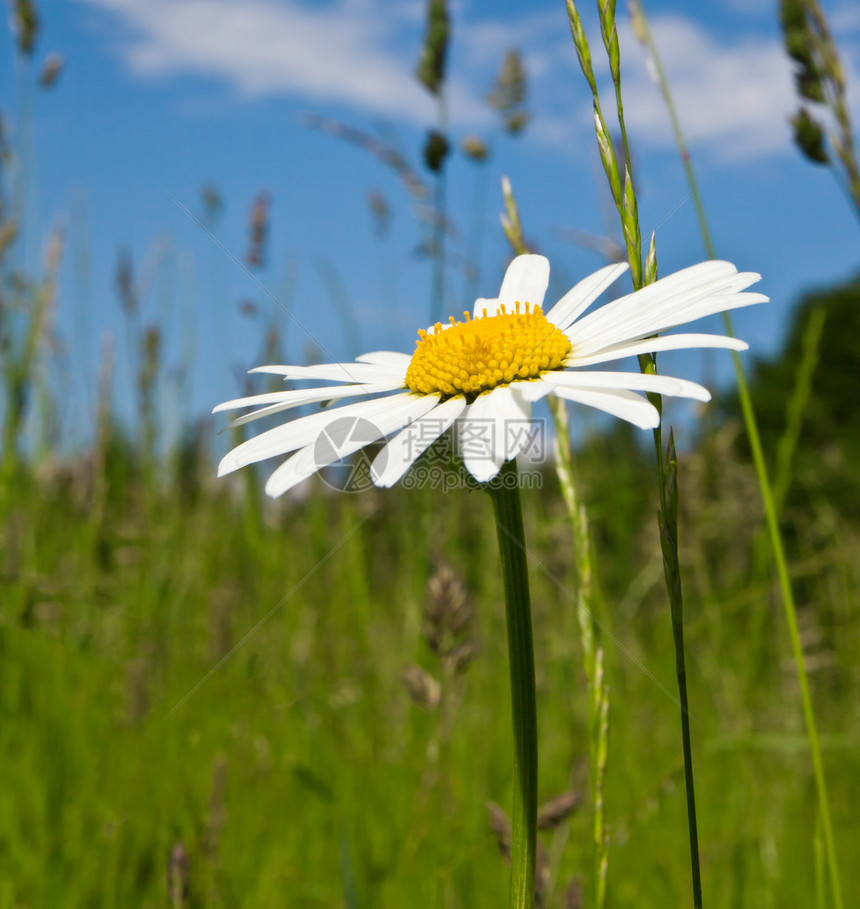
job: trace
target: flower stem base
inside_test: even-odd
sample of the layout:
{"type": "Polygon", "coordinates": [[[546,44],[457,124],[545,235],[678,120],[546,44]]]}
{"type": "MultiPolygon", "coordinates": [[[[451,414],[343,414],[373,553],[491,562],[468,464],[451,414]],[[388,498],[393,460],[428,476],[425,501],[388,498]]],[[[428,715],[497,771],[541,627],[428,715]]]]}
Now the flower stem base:
{"type": "Polygon", "coordinates": [[[512,829],[510,909],[533,909],[535,904],[537,789],[537,733],[534,650],[523,521],[516,462],[508,461],[497,476],[487,487],[492,498],[502,567],[506,607],[514,739],[514,791],[512,813],[512,829]]]}

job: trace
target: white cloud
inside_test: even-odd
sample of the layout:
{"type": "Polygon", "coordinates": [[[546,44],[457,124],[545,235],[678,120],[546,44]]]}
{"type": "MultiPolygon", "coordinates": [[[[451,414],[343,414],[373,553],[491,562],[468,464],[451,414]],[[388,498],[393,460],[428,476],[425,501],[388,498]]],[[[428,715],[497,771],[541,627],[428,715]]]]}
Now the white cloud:
{"type": "MultiPolygon", "coordinates": [[[[692,143],[708,145],[711,152],[723,159],[758,157],[790,151],[791,139],[788,117],[796,108],[791,67],[778,38],[746,38],[723,44],[713,40],[702,27],[684,18],[668,16],[654,19],[652,28],[686,138],[692,143]]],[[[670,146],[674,143],[664,102],[649,72],[644,49],[639,47],[628,25],[621,34],[627,68],[625,75],[625,109],[628,125],[641,139],[654,146],[670,146]]]]}
{"type": "Polygon", "coordinates": [[[213,77],[249,96],[288,94],[316,103],[338,102],[376,113],[427,123],[433,116],[433,103],[412,76],[424,22],[420,4],[406,3],[379,4],[368,0],[338,0],[331,4],[302,5],[272,0],[83,0],[114,15],[125,32],[119,50],[131,71],[143,78],[190,74],[213,77]],[[412,59],[402,52],[402,33],[414,33],[412,59]]]}
{"type": "MultiPolygon", "coordinates": [[[[247,96],[287,94],[313,105],[336,103],[422,125],[435,121],[434,104],[412,75],[424,29],[424,0],[341,0],[303,5],[293,0],[80,0],[112,14],[122,27],[121,53],[130,70],[145,78],[191,73],[217,79],[247,96]]],[[[688,141],[722,159],[746,159],[792,152],[788,117],[796,108],[791,70],[775,28],[768,37],[742,37],[719,42],[700,24],[686,17],[663,15],[651,22],[688,141]]],[[[448,104],[453,126],[480,130],[491,118],[482,100],[508,47],[522,50],[530,77],[535,117],[530,131],[533,141],[549,147],[568,148],[576,141],[591,143],[591,103],[578,68],[565,17],[555,4],[516,17],[469,19],[467,8],[455,11],[448,104]]],[[[673,142],[663,100],[647,72],[644,52],[634,39],[626,19],[619,19],[627,123],[639,147],[670,148],[673,142]]],[[[605,58],[598,34],[591,43],[596,69],[605,58]]],[[[846,54],[849,82],[857,80],[854,54],[846,54]]]]}

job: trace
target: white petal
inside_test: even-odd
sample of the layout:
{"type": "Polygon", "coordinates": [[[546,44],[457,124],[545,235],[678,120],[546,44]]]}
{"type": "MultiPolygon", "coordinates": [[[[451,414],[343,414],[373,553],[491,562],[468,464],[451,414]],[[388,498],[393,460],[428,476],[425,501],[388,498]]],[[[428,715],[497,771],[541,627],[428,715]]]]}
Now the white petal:
{"type": "Polygon", "coordinates": [[[615,321],[620,315],[614,315],[590,326],[591,337],[583,337],[577,328],[584,323],[574,323],[566,333],[569,338],[576,338],[572,341],[575,355],[588,356],[611,345],[640,340],[652,335],[704,317],[750,305],[769,301],[765,295],[751,293],[709,295],[689,301],[681,307],[673,310],[668,308],[661,311],[642,315],[623,324],[615,321]]]}
{"type": "Polygon", "coordinates": [[[732,292],[716,294],[690,304],[680,311],[674,314],[668,314],[658,330],[661,331],[727,311],[770,301],[769,296],[756,292],[732,292]]]}
{"type": "Polygon", "coordinates": [[[627,372],[606,372],[576,370],[571,371],[547,373],[545,377],[546,382],[562,388],[597,388],[610,389],[617,388],[635,391],[642,391],[671,396],[687,397],[702,401],[710,401],[711,395],[707,388],[690,381],[667,376],[627,372]]]}
{"type": "Polygon", "coordinates": [[[412,396],[408,408],[392,409],[378,414],[371,420],[367,420],[369,431],[360,433],[334,448],[330,445],[319,448],[316,439],[298,451],[275,470],[266,483],[265,490],[269,496],[278,497],[319,470],[349,455],[428,412],[438,403],[439,395],[412,396]]]}
{"type": "Polygon", "coordinates": [[[289,390],[255,395],[232,400],[220,404],[213,408],[212,413],[216,413],[251,406],[260,406],[274,404],[282,404],[289,407],[347,396],[370,394],[384,389],[375,384],[330,386],[322,388],[289,390]]]}
{"type": "Polygon", "coordinates": [[[406,369],[378,365],[352,362],[348,363],[319,364],[308,366],[276,365],[267,365],[251,369],[249,373],[257,373],[281,375],[286,379],[301,379],[332,380],[341,382],[362,383],[381,381],[389,381],[394,377],[404,378],[406,369]]]}
{"type": "Polygon", "coordinates": [[[529,254],[515,257],[507,269],[498,298],[499,306],[504,305],[509,313],[514,312],[515,302],[530,303],[533,308],[542,306],[549,280],[550,266],[547,257],[529,254]]]}
{"type": "Polygon", "coordinates": [[[397,369],[405,372],[409,365],[411,360],[411,356],[401,352],[381,350],[364,354],[356,358],[358,362],[397,369]]]}
{"type": "Polygon", "coordinates": [[[546,318],[552,323],[563,330],[571,324],[596,299],[623,274],[628,270],[629,265],[625,262],[604,267],[579,282],[560,299],[546,314],[546,318]]]}
{"type": "Polygon", "coordinates": [[[516,417],[513,423],[509,422],[505,424],[506,434],[506,447],[504,453],[504,460],[512,460],[518,457],[527,447],[535,444],[537,434],[542,433],[545,427],[542,421],[533,421],[531,404],[519,395],[516,389],[511,388],[512,394],[520,400],[520,405],[523,409],[521,415],[516,417]]]}
{"type": "Polygon", "coordinates": [[[480,482],[486,482],[496,475],[504,462],[514,457],[528,440],[526,431],[531,414],[530,404],[515,390],[508,386],[501,386],[481,395],[469,406],[468,412],[460,419],[457,440],[460,454],[469,472],[480,482]]]}
{"type": "Polygon", "coordinates": [[[630,422],[642,429],[654,428],[659,425],[659,414],[655,407],[646,399],[634,392],[622,390],[606,390],[602,391],[558,388],[556,393],[559,397],[595,408],[630,422]]]}
{"type": "Polygon", "coordinates": [[[390,441],[376,457],[371,467],[373,482],[380,487],[389,487],[395,484],[406,472],[409,468],[456,420],[467,406],[464,396],[457,396],[444,401],[424,416],[417,419],[390,441]]]}
{"type": "Polygon", "coordinates": [[[759,280],[761,276],[751,273],[737,274],[733,264],[718,262],[705,262],[664,278],[638,291],[615,300],[571,325],[566,333],[573,343],[575,356],[588,356],[608,346],[639,339],[707,315],[766,300],[762,295],[736,293],[739,289],[759,280]]]}
{"type": "Polygon", "coordinates": [[[379,416],[388,412],[397,413],[408,413],[416,396],[408,392],[369,401],[364,401],[298,418],[262,433],[242,443],[226,455],[219,465],[218,472],[220,476],[252,463],[296,450],[314,441],[323,430],[336,420],[360,416],[373,421],[379,416]]]}
{"type": "Polygon", "coordinates": [[[378,394],[403,388],[402,380],[385,383],[376,383],[372,385],[356,386],[332,386],[315,389],[299,390],[306,396],[302,399],[291,400],[285,403],[276,403],[235,419],[229,424],[228,428],[240,426],[257,420],[304,404],[321,402],[325,405],[335,403],[347,397],[359,396],[365,394],[378,394]]]}
{"type": "MultiPolygon", "coordinates": [[[[668,308],[672,311],[682,308],[690,300],[698,299],[705,295],[719,293],[734,286],[737,282],[738,276],[735,266],[727,262],[707,261],[681,270],[665,277],[637,291],[624,295],[585,317],[579,322],[584,331],[593,322],[608,318],[604,313],[624,315],[626,321],[645,315],[650,318],[668,308]]],[[[757,276],[745,283],[753,283],[757,276]]]]}
{"type": "Polygon", "coordinates": [[[676,334],[649,338],[632,342],[624,342],[604,348],[600,351],[588,356],[574,356],[568,359],[567,364],[570,367],[586,366],[616,360],[624,357],[669,350],[697,348],[723,348],[739,351],[748,350],[748,344],[742,340],[725,336],[706,334],[676,334]]]}
{"type": "Polygon", "coordinates": [[[549,382],[545,381],[545,377],[550,374],[545,374],[540,378],[532,380],[513,382],[508,387],[517,391],[524,401],[533,403],[553,392],[555,386],[549,382]]]}

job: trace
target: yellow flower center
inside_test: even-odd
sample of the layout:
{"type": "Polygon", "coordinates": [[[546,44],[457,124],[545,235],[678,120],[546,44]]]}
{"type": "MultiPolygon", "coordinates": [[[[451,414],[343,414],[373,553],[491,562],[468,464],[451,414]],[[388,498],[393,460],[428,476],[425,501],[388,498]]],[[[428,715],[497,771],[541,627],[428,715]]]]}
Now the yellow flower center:
{"type": "Polygon", "coordinates": [[[451,318],[451,327],[443,331],[440,323],[436,323],[434,335],[419,329],[419,339],[405,378],[405,385],[414,392],[422,394],[441,393],[445,398],[463,394],[470,400],[495,387],[522,380],[534,380],[547,371],[563,369],[565,361],[571,350],[571,342],[557,327],[548,321],[539,307],[530,310],[530,303],[516,303],[516,313],[507,313],[503,306],[498,315],[480,317],[474,320],[465,312],[465,322],[456,322],[451,318]]]}

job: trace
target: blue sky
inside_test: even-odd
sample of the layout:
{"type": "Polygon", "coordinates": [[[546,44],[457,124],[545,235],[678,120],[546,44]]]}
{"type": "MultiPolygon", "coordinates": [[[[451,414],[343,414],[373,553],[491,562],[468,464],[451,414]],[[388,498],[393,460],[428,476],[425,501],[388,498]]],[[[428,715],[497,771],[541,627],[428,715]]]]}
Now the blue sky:
{"type": "MultiPolygon", "coordinates": [[[[303,330],[282,314],[287,361],[303,360],[313,342],[338,359],[383,346],[409,350],[429,315],[432,267],[413,253],[423,237],[400,181],[369,154],[305,126],[301,115],[313,112],[394,140],[420,171],[419,151],[426,129],[435,123],[435,106],[412,76],[424,30],[424,3],[411,0],[330,0],[318,3],[263,0],[57,0],[40,4],[43,30],[32,65],[14,58],[8,41],[0,52],[0,107],[14,123],[11,139],[25,166],[28,222],[21,256],[35,262],[53,224],[66,225],[66,250],[55,322],[68,352],[69,424],[86,425],[103,337],[114,337],[117,359],[116,392],[119,409],[130,408],[132,371],[113,283],[118,249],[128,247],[145,290],[141,319],[164,325],[168,366],[175,366],[193,349],[195,366],[183,385],[164,384],[165,413],[191,415],[237,393],[236,373],[258,363],[263,333],[277,307],[259,285],[283,301],[303,330]],[[233,260],[246,258],[250,206],[261,190],[272,197],[267,263],[251,277],[233,260]],[[51,92],[30,91],[40,62],[51,50],[64,54],[66,69],[51,92]],[[202,215],[201,186],[216,185],[226,205],[209,236],[189,214],[202,215]],[[321,271],[335,268],[359,326],[345,330],[321,271]],[[367,195],[382,191],[394,213],[386,237],[375,235],[367,195]],[[256,302],[258,316],[242,315],[239,303],[256,302]]],[[[763,275],[761,288],[774,302],[736,315],[737,330],[761,356],[777,349],[791,303],[804,288],[840,281],[860,266],[857,220],[829,171],[804,162],[792,146],[787,118],[795,106],[790,68],[782,52],[774,2],[734,0],[696,5],[665,0],[645,5],[676,95],[720,256],[763,275]]],[[[492,155],[484,174],[458,153],[449,164],[448,200],[461,237],[453,242],[451,260],[469,249],[475,222],[483,224],[478,296],[495,296],[508,252],[498,225],[500,175],[511,177],[529,238],[551,259],[557,293],[603,263],[598,254],[569,243],[565,230],[616,235],[597,163],[589,92],[576,62],[563,3],[463,2],[453,4],[448,113],[453,139],[476,133],[491,142],[492,155]],[[516,139],[503,136],[484,99],[508,47],[522,51],[529,76],[532,124],[516,139]]],[[[702,259],[704,252],[663,106],[619,3],[626,115],[633,143],[643,228],[656,227],[661,274],[702,259]]],[[[860,9],[843,1],[826,8],[844,56],[856,123],[860,64],[860,9]]],[[[676,353],[661,360],[663,372],[729,381],[728,354],[702,362],[696,353],[676,353]]],[[[471,291],[455,266],[446,274],[447,312],[461,313],[471,291]]],[[[595,11],[582,4],[598,71],[607,83],[595,11]]]]}

